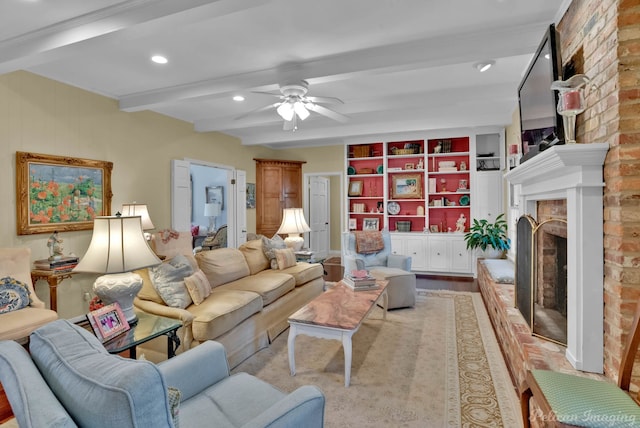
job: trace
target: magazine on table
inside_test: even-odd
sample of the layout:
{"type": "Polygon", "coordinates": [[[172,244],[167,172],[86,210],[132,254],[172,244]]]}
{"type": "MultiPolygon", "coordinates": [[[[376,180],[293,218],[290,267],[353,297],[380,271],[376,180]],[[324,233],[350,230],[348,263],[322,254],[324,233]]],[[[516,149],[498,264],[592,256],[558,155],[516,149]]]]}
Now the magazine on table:
{"type": "Polygon", "coordinates": [[[355,290],[370,290],[374,289],[379,288],[376,281],[376,278],[370,275],[370,273],[366,270],[357,270],[350,273],[344,275],[343,281],[346,285],[355,290]]]}

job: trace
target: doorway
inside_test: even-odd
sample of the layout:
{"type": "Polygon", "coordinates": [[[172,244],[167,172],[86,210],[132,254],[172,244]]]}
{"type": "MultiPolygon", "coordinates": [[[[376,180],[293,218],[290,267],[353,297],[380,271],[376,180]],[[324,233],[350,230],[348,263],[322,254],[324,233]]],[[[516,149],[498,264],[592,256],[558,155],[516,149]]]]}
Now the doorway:
{"type": "Polygon", "coordinates": [[[343,172],[338,171],[334,172],[304,173],[304,180],[303,202],[305,214],[312,231],[305,236],[306,243],[312,252],[317,254],[317,258],[325,258],[335,255],[340,255],[341,233],[344,227],[342,214],[344,197],[343,188],[343,172]]]}

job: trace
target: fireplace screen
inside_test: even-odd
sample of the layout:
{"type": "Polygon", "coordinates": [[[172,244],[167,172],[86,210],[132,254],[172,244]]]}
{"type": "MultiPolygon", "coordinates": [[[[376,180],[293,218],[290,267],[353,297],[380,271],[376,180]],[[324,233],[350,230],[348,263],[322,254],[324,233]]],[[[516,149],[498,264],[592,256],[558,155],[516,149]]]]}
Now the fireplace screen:
{"type": "Polygon", "coordinates": [[[539,224],[530,216],[523,216],[518,220],[517,232],[516,275],[516,305],[529,325],[532,334],[563,345],[567,344],[567,254],[566,219],[548,219],[539,224]]]}

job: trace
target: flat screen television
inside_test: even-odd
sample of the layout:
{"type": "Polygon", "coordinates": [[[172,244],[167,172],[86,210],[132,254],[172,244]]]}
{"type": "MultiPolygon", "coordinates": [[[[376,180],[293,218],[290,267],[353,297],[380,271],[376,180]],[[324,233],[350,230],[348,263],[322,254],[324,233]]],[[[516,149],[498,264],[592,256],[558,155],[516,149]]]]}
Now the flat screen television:
{"type": "Polygon", "coordinates": [[[560,141],[564,141],[562,118],[557,112],[558,92],[550,89],[552,82],[561,78],[562,60],[561,62],[559,35],[555,29],[555,25],[551,24],[545,34],[530,64],[518,89],[521,131],[522,151],[525,160],[538,152],[538,145],[545,140],[550,141],[557,137],[560,141]]]}

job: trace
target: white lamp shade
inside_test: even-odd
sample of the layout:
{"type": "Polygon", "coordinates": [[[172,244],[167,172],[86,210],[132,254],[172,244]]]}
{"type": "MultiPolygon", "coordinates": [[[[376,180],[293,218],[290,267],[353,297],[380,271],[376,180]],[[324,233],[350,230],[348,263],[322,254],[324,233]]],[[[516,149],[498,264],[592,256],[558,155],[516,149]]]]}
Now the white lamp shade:
{"type": "Polygon", "coordinates": [[[134,202],[129,204],[123,204],[121,212],[123,216],[141,216],[143,230],[150,230],[155,228],[150,218],[146,204],[139,204],[134,202]]]}
{"type": "Polygon", "coordinates": [[[280,227],[276,233],[281,234],[298,234],[307,232],[312,231],[306,222],[302,208],[286,208],[283,212],[283,220],[280,227]]]}
{"type": "Polygon", "coordinates": [[[95,218],[92,239],[85,255],[74,269],[75,272],[89,272],[106,274],[127,272],[146,267],[157,265],[161,263],[160,259],[156,256],[147,243],[142,230],[141,216],[129,217],[105,216],[95,218]]]}
{"type": "Polygon", "coordinates": [[[298,101],[294,105],[294,110],[295,112],[301,120],[305,120],[310,114],[309,112],[303,103],[298,101]]]}
{"type": "Polygon", "coordinates": [[[220,204],[218,203],[206,203],[205,205],[204,216],[207,217],[214,217],[220,215],[220,204]]]}
{"type": "Polygon", "coordinates": [[[291,103],[287,102],[283,102],[277,109],[277,113],[286,121],[291,121],[293,118],[294,113],[294,109],[291,103]]]}

